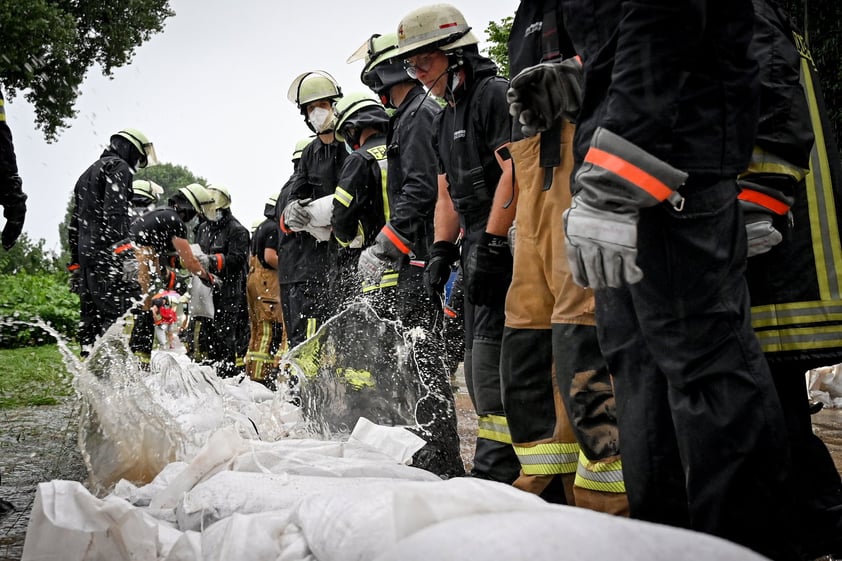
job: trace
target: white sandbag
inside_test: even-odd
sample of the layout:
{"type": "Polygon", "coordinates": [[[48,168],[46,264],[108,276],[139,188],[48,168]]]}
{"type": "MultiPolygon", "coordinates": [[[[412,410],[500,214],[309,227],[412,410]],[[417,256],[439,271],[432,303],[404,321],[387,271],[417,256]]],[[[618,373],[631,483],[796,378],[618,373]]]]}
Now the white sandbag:
{"type": "Polygon", "coordinates": [[[310,219],[303,230],[309,233],[318,240],[323,242],[330,239],[332,232],[331,222],[332,216],[334,195],[331,194],[312,201],[302,208],[310,215],[310,219]]]}
{"type": "Polygon", "coordinates": [[[478,479],[460,478],[447,481],[427,482],[390,482],[372,489],[340,489],[333,493],[311,496],[301,501],[294,509],[292,521],[301,528],[313,552],[320,561],[369,561],[393,545],[405,534],[434,521],[481,512],[508,511],[520,509],[547,509],[547,503],[533,495],[516,490],[510,486],[478,479]]]}
{"type": "Polygon", "coordinates": [[[299,529],[289,523],[288,513],[276,512],[267,512],[256,514],[235,514],[209,527],[202,535],[202,549],[204,553],[203,561],[263,561],[267,560],[288,561],[316,561],[311,552],[299,529]]]}
{"type": "Polygon", "coordinates": [[[462,561],[466,559],[527,559],[531,561],[604,561],[608,559],[621,559],[625,561],[769,561],[762,556],[736,544],[701,533],[612,516],[574,507],[552,506],[547,509],[528,511],[489,513],[458,518],[430,526],[400,541],[371,559],[378,561],[462,561]]]}
{"type": "Polygon", "coordinates": [[[288,510],[300,500],[318,494],[332,494],[341,490],[370,490],[395,480],[384,478],[351,478],[317,477],[304,475],[268,474],[244,472],[223,471],[195,486],[192,490],[185,494],[176,509],[179,530],[200,530],[235,514],[251,514],[263,512],[288,510]]]}
{"type": "Polygon", "coordinates": [[[139,487],[132,483],[126,480],[120,480],[115,486],[111,494],[116,497],[121,498],[135,506],[147,506],[151,503],[152,498],[162,491],[188,466],[187,462],[171,462],[149,483],[139,487]]]}
{"type": "Polygon", "coordinates": [[[403,427],[377,425],[364,417],[360,417],[349,438],[350,442],[358,442],[374,448],[383,452],[398,462],[407,464],[411,461],[413,454],[419,450],[426,444],[425,440],[403,427]]]}
{"type": "Polygon", "coordinates": [[[180,532],[152,517],[121,499],[109,496],[104,499],[99,499],[90,494],[80,483],[73,481],[53,481],[39,484],[30,518],[22,559],[28,561],[58,559],[65,561],[101,560],[120,561],[157,560],[165,557],[181,536],[180,532]]]}

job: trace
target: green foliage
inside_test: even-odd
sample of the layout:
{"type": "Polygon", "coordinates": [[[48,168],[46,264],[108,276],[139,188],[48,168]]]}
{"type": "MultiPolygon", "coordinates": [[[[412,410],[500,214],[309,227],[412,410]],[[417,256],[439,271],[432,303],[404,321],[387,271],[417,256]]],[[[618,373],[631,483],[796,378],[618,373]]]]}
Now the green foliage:
{"type": "Polygon", "coordinates": [[[0,349],[0,409],[37,405],[53,405],[57,403],[57,397],[72,395],[72,387],[60,353],[56,345],[44,345],[44,346],[15,349],[0,349]]]}
{"type": "Polygon", "coordinates": [[[135,179],[141,179],[150,180],[160,185],[164,188],[164,193],[161,198],[161,204],[165,204],[167,199],[180,188],[193,183],[199,183],[203,185],[207,185],[207,180],[194,174],[184,166],[166,163],[160,165],[144,168],[135,175],[135,179]]]}
{"type": "Polygon", "coordinates": [[[66,274],[30,274],[20,273],[15,275],[0,275],[0,348],[13,348],[37,345],[54,342],[54,338],[40,328],[29,325],[22,325],[17,322],[35,322],[39,318],[50,325],[68,339],[75,338],[79,317],[79,301],[78,296],[70,292],[66,274]]]}
{"type": "Polygon", "coordinates": [[[44,249],[45,240],[41,239],[36,243],[32,242],[26,233],[23,233],[14,247],[9,250],[0,251],[0,275],[13,275],[19,273],[34,275],[43,273],[48,274],[53,274],[63,270],[56,256],[51,252],[44,249]]]}
{"type": "Polygon", "coordinates": [[[499,67],[501,75],[508,77],[510,72],[508,53],[508,41],[513,21],[513,17],[509,16],[504,18],[498,22],[489,22],[485,31],[491,44],[484,51],[499,67]]]}
{"type": "Polygon", "coordinates": [[[78,88],[90,67],[95,64],[100,66],[104,75],[111,76],[114,69],[129,63],[137,47],[163,29],[165,19],[174,15],[167,0],[89,0],[81,1],[53,0],[0,0],[0,79],[10,98],[15,97],[17,90],[29,90],[24,96],[35,108],[36,122],[49,142],[56,139],[58,128],[63,128],[76,113],[73,106],[78,95],[78,88]]]}

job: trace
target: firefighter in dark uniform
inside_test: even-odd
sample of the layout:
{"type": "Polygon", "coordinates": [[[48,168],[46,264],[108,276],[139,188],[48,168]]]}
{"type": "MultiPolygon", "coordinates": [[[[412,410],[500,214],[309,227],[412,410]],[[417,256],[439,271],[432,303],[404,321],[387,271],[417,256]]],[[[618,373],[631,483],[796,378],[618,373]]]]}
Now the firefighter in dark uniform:
{"type": "Polygon", "coordinates": [[[497,68],[490,60],[479,55],[476,39],[459,10],[446,3],[417,9],[403,18],[398,28],[399,51],[395,54],[405,59],[409,75],[421,81],[433,94],[448,101],[445,110],[436,116],[433,140],[439,163],[438,192],[435,214],[435,239],[425,271],[425,280],[432,294],[440,294],[450,277],[452,264],[461,258],[455,242],[464,229],[461,260],[465,278],[466,298],[464,315],[465,335],[465,382],[480,421],[472,475],[511,484],[517,478],[520,465],[512,447],[502,402],[499,369],[500,348],[503,331],[505,296],[511,277],[511,256],[506,236],[513,219],[515,205],[511,164],[499,150],[509,143],[511,127],[505,96],[507,81],[497,75],[497,68]],[[485,267],[492,260],[493,268],[485,267]]]}
{"type": "MultiPolygon", "coordinates": [[[[547,131],[524,139],[516,123],[510,149],[517,174],[518,195],[513,278],[506,300],[506,325],[502,347],[501,371],[505,409],[515,450],[522,463],[522,472],[514,486],[537,493],[548,500],[563,500],[568,504],[615,514],[628,514],[628,504],[623,483],[615,405],[608,368],[598,346],[593,291],[575,285],[567,268],[563,230],[555,227],[559,217],[570,205],[571,142],[574,129],[570,110],[547,131]],[[560,481],[565,493],[552,493],[560,481]]],[[[564,32],[559,0],[522,0],[518,8],[509,37],[509,58],[512,75],[533,64],[566,59],[570,72],[581,75],[581,67],[564,32]]],[[[570,104],[577,108],[580,95],[570,104]]]]}
{"type": "MultiPolygon", "coordinates": [[[[777,560],[794,558],[783,521],[787,502],[781,485],[790,459],[782,412],[766,362],[751,327],[748,291],[744,275],[747,249],[745,225],[736,199],[738,174],[747,167],[753,146],[757,119],[757,64],[748,54],[755,18],[750,0],[723,3],[710,0],[657,3],[581,0],[562,0],[566,31],[583,63],[584,95],[575,121],[573,199],[560,227],[565,227],[568,264],[577,284],[594,288],[599,343],[613,377],[618,416],[624,477],[632,518],[683,526],[735,541],[777,560]]],[[[559,63],[529,67],[511,80],[512,109],[525,131],[544,131],[562,112],[571,91],[570,77],[559,63]]]]}
{"type": "Polygon", "coordinates": [[[124,129],[111,136],[109,145],[98,159],[79,177],[74,190],[73,208],[68,231],[71,261],[68,269],[72,275],[72,282],[80,297],[80,325],[78,334],[83,356],[86,356],[95,339],[126,312],[130,306],[133,287],[123,281],[123,266],[129,259],[121,254],[131,249],[125,242],[129,235],[133,175],[137,169],[158,163],[152,143],[137,129],[124,129]]]}
{"type": "MultiPolygon", "coordinates": [[[[379,310],[388,317],[399,320],[404,329],[422,328],[429,335],[416,343],[417,364],[427,384],[438,397],[431,405],[439,422],[428,427],[424,437],[435,439],[437,450],[430,444],[413,461],[414,465],[426,464],[427,469],[448,476],[458,475],[465,471],[459,453],[454,404],[448,374],[451,370],[443,366],[441,357],[448,347],[443,347],[444,312],[441,301],[426,292],[423,280],[423,272],[433,240],[433,217],[437,194],[437,159],[432,146],[433,119],[442,109],[424,90],[420,83],[408,76],[401,58],[393,58],[398,48],[397,34],[373,35],[348,62],[361,56],[366,60],[360,79],[378,95],[385,106],[393,108],[386,139],[388,166],[387,179],[388,219],[374,240],[361,254],[358,269],[364,285],[380,284],[382,288],[371,292],[379,304],[379,310]],[[431,462],[431,455],[437,455],[436,462],[431,462]]],[[[461,341],[464,334],[460,328],[454,337],[461,341]]],[[[463,358],[461,351],[455,365],[463,358]]]]}
{"type": "Polygon", "coordinates": [[[249,249],[249,232],[232,214],[230,209],[231,199],[228,189],[220,185],[208,185],[206,189],[215,202],[213,215],[200,225],[196,233],[196,242],[202,250],[202,265],[220,281],[213,286],[214,317],[210,327],[212,342],[208,351],[208,359],[216,367],[218,376],[231,377],[242,371],[248,342],[248,310],[246,298],[246,283],[249,249]]]}
{"type": "Polygon", "coordinates": [[[254,231],[251,242],[247,283],[247,294],[250,328],[249,350],[246,355],[246,372],[251,379],[272,387],[276,377],[273,368],[276,353],[283,348],[284,338],[283,318],[278,277],[278,264],[279,225],[275,218],[278,195],[273,195],[267,202],[264,209],[265,218],[254,231]]]}
{"type": "Polygon", "coordinates": [[[130,231],[138,266],[138,280],[144,300],[135,314],[134,324],[129,342],[130,348],[144,367],[148,368],[154,341],[154,321],[151,309],[151,297],[161,290],[174,290],[183,294],[188,288],[178,281],[175,271],[179,263],[202,282],[212,286],[215,282],[214,275],[204,268],[190,248],[187,223],[198,215],[206,216],[214,210],[214,200],[205,188],[198,184],[192,184],[179,189],[168,201],[168,207],[154,209],[136,220],[131,226],[130,231]]]}
{"type": "Polygon", "coordinates": [[[740,177],[741,198],[750,245],[747,273],[752,305],[752,322],[770,368],[783,409],[792,448],[791,491],[797,502],[793,514],[804,559],[813,559],[828,555],[842,558],[842,482],[826,445],[813,431],[804,374],[809,369],[842,363],[842,323],[836,310],[842,309],[842,259],[838,218],[842,197],[842,162],[830,128],[813,60],[802,36],[792,30],[789,16],[775,0],[753,0],[756,20],[752,51],[760,64],[761,91],[758,133],[749,169],[740,177]]]}
{"type": "MultiPolygon", "coordinates": [[[[305,119],[306,124],[316,133],[316,138],[303,150],[295,178],[286,195],[282,197],[284,204],[280,219],[280,226],[284,234],[302,230],[311,218],[305,208],[308,203],[325,196],[332,196],[337,183],[339,171],[347,155],[345,148],[334,137],[335,116],[332,107],[342,94],[338,84],[329,74],[320,71],[304,72],[294,80],[288,91],[288,99],[297,105],[305,119]]],[[[290,345],[296,345],[314,333],[317,328],[332,315],[335,309],[334,299],[330,292],[330,268],[336,252],[335,242],[320,241],[308,233],[301,233],[296,252],[290,247],[284,251],[282,267],[292,300],[290,316],[285,318],[290,345]]]]}
{"type": "Polygon", "coordinates": [[[25,218],[27,197],[22,190],[22,181],[18,173],[16,158],[11,131],[6,121],[5,110],[5,101],[3,96],[2,89],[0,89],[0,206],[4,207],[3,213],[6,223],[0,237],[0,242],[6,250],[11,249],[15,244],[22,231],[25,218]]]}

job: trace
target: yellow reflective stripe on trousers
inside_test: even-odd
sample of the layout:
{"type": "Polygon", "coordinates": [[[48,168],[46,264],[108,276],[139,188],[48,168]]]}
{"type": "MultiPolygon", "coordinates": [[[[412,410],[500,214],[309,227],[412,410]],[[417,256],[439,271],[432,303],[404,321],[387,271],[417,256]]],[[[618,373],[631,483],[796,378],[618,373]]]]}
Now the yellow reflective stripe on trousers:
{"type": "Polygon", "coordinates": [[[316,318],[308,318],[307,321],[306,334],[305,332],[306,338],[310,338],[315,334],[317,326],[317,322],[316,318]]]}
{"type": "Polygon", "coordinates": [[[578,465],[579,445],[575,443],[543,443],[528,447],[514,444],[513,447],[521,464],[523,473],[527,475],[547,475],[575,473],[578,465]]]}
{"type": "Polygon", "coordinates": [[[512,444],[506,417],[497,415],[478,416],[478,438],[483,438],[490,440],[507,444],[512,444]]]}
{"type": "Polygon", "coordinates": [[[336,200],[346,207],[350,206],[354,198],[354,196],[339,186],[336,186],[334,194],[334,199],[336,200]]]}
{"type": "Polygon", "coordinates": [[[579,487],[596,491],[616,493],[626,493],[622,468],[622,463],[620,459],[610,462],[590,462],[585,455],[580,452],[574,485],[579,487]]]}
{"type": "Polygon", "coordinates": [[[4,106],[5,102],[3,98],[0,98],[0,122],[5,121],[6,121],[5,110],[4,106]]]}

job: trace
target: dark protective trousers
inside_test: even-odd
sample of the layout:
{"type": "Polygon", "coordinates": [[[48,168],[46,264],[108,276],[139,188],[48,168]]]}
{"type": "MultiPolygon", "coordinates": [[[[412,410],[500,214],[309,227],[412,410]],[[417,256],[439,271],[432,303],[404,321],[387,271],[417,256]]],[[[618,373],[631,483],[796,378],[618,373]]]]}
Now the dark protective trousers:
{"type": "MultiPolygon", "coordinates": [[[[514,482],[520,471],[520,464],[512,446],[503,406],[500,372],[500,357],[505,319],[505,305],[502,301],[499,306],[475,306],[465,297],[464,305],[465,347],[464,364],[465,380],[468,392],[478,417],[478,433],[472,475],[506,483],[514,482]]],[[[466,259],[482,230],[469,230],[464,238],[461,256],[466,259]]]]}
{"type": "Polygon", "coordinates": [[[596,291],[597,321],[600,344],[613,376],[619,418],[624,474],[632,518],[683,526],[738,542],[775,559],[787,559],[781,509],[788,503],[780,487],[789,465],[789,452],[781,408],[768,368],[751,327],[747,286],[744,277],[746,246],[745,228],[736,200],[737,189],[734,181],[726,181],[685,193],[684,210],[676,211],[666,203],[640,211],[637,263],[645,274],[641,282],[621,288],[596,291]]]}
{"type": "Polygon", "coordinates": [[[290,349],[299,344],[314,334],[317,329],[329,318],[330,303],[325,301],[326,285],[327,279],[311,280],[298,283],[281,284],[281,301],[283,310],[284,324],[287,330],[287,337],[290,349]]]}
{"type": "Polygon", "coordinates": [[[80,274],[83,281],[80,295],[80,320],[78,334],[80,344],[83,348],[87,348],[130,308],[133,289],[121,280],[122,274],[113,267],[107,264],[100,264],[95,266],[82,268],[80,274]]]}

